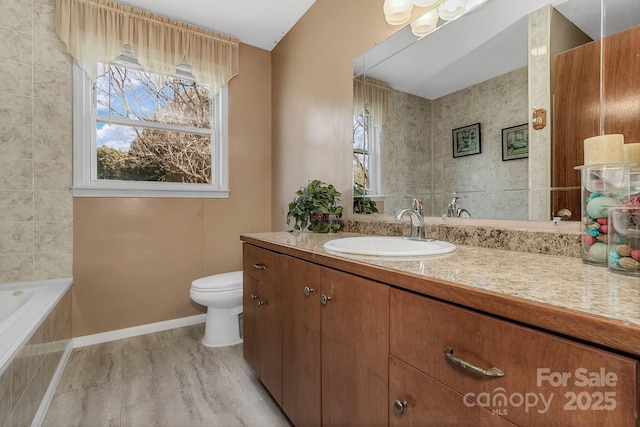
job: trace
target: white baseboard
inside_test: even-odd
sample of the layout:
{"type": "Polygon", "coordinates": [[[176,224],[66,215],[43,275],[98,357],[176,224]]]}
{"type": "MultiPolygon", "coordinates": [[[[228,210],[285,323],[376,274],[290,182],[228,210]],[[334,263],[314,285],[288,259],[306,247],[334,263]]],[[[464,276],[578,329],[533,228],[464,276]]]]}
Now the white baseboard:
{"type": "Polygon", "coordinates": [[[50,382],[46,392],[42,399],[39,407],[32,422],[31,427],[40,427],[43,423],[48,410],[53,398],[59,382],[73,349],[73,345],[72,340],[70,340],[65,348],[55,372],[50,382]]]}
{"type": "Polygon", "coordinates": [[[126,338],[133,337],[150,333],[203,323],[205,322],[206,314],[201,314],[188,317],[181,318],[133,327],[101,333],[77,337],[73,338],[73,348],[77,348],[116,340],[126,338]]]}

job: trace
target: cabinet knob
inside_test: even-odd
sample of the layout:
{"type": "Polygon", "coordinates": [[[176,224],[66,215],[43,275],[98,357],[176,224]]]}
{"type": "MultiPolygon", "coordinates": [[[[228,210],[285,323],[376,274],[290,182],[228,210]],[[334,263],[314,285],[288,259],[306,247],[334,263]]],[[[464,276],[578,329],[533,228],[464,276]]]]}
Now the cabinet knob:
{"type": "Polygon", "coordinates": [[[315,289],[307,286],[306,285],[304,289],[304,293],[306,296],[310,296],[311,293],[315,292],[315,289]]]}
{"type": "Polygon", "coordinates": [[[264,303],[266,302],[259,300],[261,301],[257,301],[256,305],[258,308],[266,304],[264,303]]]}
{"type": "Polygon", "coordinates": [[[404,412],[408,404],[407,400],[404,399],[400,400],[398,399],[393,402],[393,408],[394,412],[398,415],[402,415],[404,412]]]}
{"type": "Polygon", "coordinates": [[[330,301],[332,300],[332,297],[329,295],[322,294],[321,297],[321,302],[324,306],[325,305],[330,301]]]}
{"type": "Polygon", "coordinates": [[[258,295],[254,294],[250,294],[250,299],[252,300],[256,300],[258,297],[258,295]]]}

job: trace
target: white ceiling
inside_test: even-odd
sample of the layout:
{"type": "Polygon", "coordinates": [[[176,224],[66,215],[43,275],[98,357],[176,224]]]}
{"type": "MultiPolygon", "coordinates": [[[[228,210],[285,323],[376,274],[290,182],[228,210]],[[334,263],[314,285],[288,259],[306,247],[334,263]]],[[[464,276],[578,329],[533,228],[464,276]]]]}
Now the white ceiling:
{"type": "Polygon", "coordinates": [[[164,16],[237,38],[243,43],[271,51],[277,44],[313,4],[316,0],[141,0],[116,0],[117,2],[164,16]]]}

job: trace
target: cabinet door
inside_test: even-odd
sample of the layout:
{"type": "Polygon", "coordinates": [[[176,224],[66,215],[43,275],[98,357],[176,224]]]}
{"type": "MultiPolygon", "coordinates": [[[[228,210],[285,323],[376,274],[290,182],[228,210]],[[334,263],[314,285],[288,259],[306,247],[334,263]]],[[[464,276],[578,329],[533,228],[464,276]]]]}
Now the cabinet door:
{"type": "Polygon", "coordinates": [[[259,283],[258,288],[257,321],[258,325],[259,343],[260,372],[259,376],[262,382],[272,395],[279,405],[282,405],[282,325],[281,321],[282,315],[281,298],[280,293],[263,283],[259,283]]]}
{"type": "Polygon", "coordinates": [[[245,360],[258,377],[260,374],[260,364],[259,341],[257,313],[258,281],[253,277],[245,273],[243,275],[243,354],[245,360]]]}
{"type": "Polygon", "coordinates": [[[324,426],[386,426],[388,422],[388,368],[389,330],[388,326],[389,304],[388,300],[389,290],[388,286],[366,279],[327,268],[322,268],[322,294],[327,298],[331,298],[322,308],[322,420],[324,426]]]}
{"type": "Polygon", "coordinates": [[[321,274],[322,266],[285,256],[284,265],[284,274],[282,279],[283,337],[283,410],[295,426],[321,426],[321,400],[320,313],[321,274]]]}
{"type": "Polygon", "coordinates": [[[490,411],[475,405],[465,403],[464,396],[454,391],[394,357],[389,356],[389,396],[393,409],[389,414],[389,427],[396,427],[506,427],[515,425],[490,411]],[[397,403],[405,403],[403,407],[397,403]]]}

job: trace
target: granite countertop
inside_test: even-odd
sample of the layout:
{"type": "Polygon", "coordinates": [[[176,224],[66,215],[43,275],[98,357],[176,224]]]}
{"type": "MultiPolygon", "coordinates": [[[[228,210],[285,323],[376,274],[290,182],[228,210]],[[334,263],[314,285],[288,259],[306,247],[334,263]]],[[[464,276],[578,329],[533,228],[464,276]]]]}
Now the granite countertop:
{"type": "Polygon", "coordinates": [[[455,286],[455,292],[449,292],[454,300],[460,294],[460,301],[452,301],[471,306],[478,295],[498,298],[495,303],[487,299],[472,308],[534,324],[539,316],[548,315],[548,319],[541,318],[539,326],[554,331],[598,343],[638,355],[640,351],[640,279],[611,272],[605,267],[584,264],[580,258],[458,245],[455,251],[445,255],[404,259],[332,254],[323,249],[324,242],[335,238],[359,236],[364,234],[342,232],[331,234],[273,232],[246,234],[241,239],[253,243],[265,242],[299,252],[311,254],[331,264],[340,261],[345,265],[354,264],[380,268],[380,272],[395,272],[414,279],[399,282],[409,284],[410,290],[441,298],[444,284],[455,286]],[[535,315],[508,316],[517,308],[521,311],[527,303],[535,305],[535,315]],[[580,315],[575,325],[562,325],[571,314],[580,315]],[[608,335],[622,331],[622,336],[615,338],[616,344],[609,342],[608,335]],[[512,311],[501,306],[505,303],[517,302],[512,311]],[[585,331],[580,331],[580,321],[584,323],[585,331]],[[415,280],[416,276],[428,280],[415,280]],[[434,283],[439,284],[440,288],[434,288],[434,283]]]}

